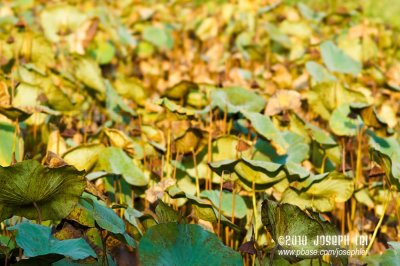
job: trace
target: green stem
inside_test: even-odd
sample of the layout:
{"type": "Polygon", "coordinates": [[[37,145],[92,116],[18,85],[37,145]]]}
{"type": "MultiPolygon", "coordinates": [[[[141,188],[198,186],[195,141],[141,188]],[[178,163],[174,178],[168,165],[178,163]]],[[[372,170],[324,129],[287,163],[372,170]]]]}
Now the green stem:
{"type": "Polygon", "coordinates": [[[373,235],[364,254],[363,253],[363,257],[366,257],[371,249],[377,235],[379,229],[382,224],[383,220],[384,217],[387,209],[390,197],[390,191],[389,189],[388,193],[384,207],[383,212],[380,218],[376,227],[375,227],[373,235]]]}
{"type": "Polygon", "coordinates": [[[253,176],[252,189],[252,198],[253,206],[254,218],[255,236],[255,241],[257,241],[258,235],[258,221],[257,204],[256,200],[255,183],[255,179],[253,176]]]}
{"type": "Polygon", "coordinates": [[[39,207],[36,202],[33,202],[33,204],[37,211],[38,215],[38,223],[41,224],[42,220],[41,212],[39,207]]]}

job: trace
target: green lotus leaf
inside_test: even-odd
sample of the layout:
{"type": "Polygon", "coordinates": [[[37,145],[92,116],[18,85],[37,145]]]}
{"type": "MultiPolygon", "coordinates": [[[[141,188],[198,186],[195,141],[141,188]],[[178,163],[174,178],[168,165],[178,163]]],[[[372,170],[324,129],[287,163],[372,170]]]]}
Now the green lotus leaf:
{"type": "MultiPolygon", "coordinates": [[[[212,142],[211,148],[212,152],[211,155],[211,159],[213,162],[217,162],[225,160],[236,159],[240,156],[247,157],[251,157],[252,149],[249,143],[235,136],[231,135],[227,135],[218,138],[212,142]],[[239,147],[241,143],[249,147],[248,149],[243,151],[239,152],[239,147]]],[[[190,176],[194,178],[198,175],[199,178],[206,178],[208,169],[207,162],[207,155],[208,147],[204,147],[198,154],[196,157],[197,167],[197,172],[193,160],[188,160],[183,163],[184,169],[190,176]]],[[[220,183],[220,178],[217,174],[213,174],[212,179],[214,183],[220,183]]],[[[231,178],[238,178],[234,174],[231,178]]]]}
{"type": "Polygon", "coordinates": [[[109,115],[113,120],[120,123],[125,122],[129,120],[131,116],[137,116],[136,112],[125,103],[122,98],[114,89],[111,84],[108,80],[105,80],[104,85],[105,83],[106,93],[106,108],[109,115]],[[126,116],[122,115],[126,113],[126,116]]]}
{"type": "Polygon", "coordinates": [[[46,226],[26,222],[22,222],[6,229],[10,231],[17,230],[16,241],[18,246],[22,248],[25,256],[32,257],[49,254],[59,254],[77,260],[86,258],[90,256],[96,258],[97,256],[93,249],[90,246],[83,238],[63,240],[59,240],[52,235],[51,228],[46,226]]]}
{"type": "Polygon", "coordinates": [[[166,204],[161,200],[159,200],[157,206],[155,210],[158,220],[159,223],[178,222],[179,214],[178,212],[171,207],[166,204]]]}
{"type": "Polygon", "coordinates": [[[213,108],[218,107],[223,112],[233,113],[237,113],[242,111],[255,112],[260,112],[265,106],[265,100],[257,94],[250,90],[245,89],[240,87],[231,87],[227,88],[221,89],[216,89],[212,91],[211,95],[212,103],[213,108]]]}
{"type": "Polygon", "coordinates": [[[240,219],[246,216],[247,211],[247,207],[245,201],[240,195],[236,194],[233,196],[231,192],[223,191],[222,196],[221,203],[220,201],[220,191],[216,190],[203,190],[200,195],[201,197],[209,199],[212,203],[215,208],[219,209],[221,204],[221,213],[226,216],[231,217],[233,216],[240,219]],[[233,207],[233,201],[235,206],[233,207]]]}
{"type": "Polygon", "coordinates": [[[284,47],[289,49],[291,47],[292,43],[290,37],[285,34],[277,27],[274,24],[270,23],[266,23],[265,25],[265,29],[268,33],[271,39],[284,47]]]}
{"type": "MultiPolygon", "coordinates": [[[[265,200],[262,205],[261,212],[262,222],[266,227],[277,245],[277,250],[301,250],[314,251],[327,250],[341,247],[337,246],[329,245],[321,245],[315,244],[318,240],[317,238],[321,236],[337,235],[335,227],[328,222],[323,220],[315,213],[310,213],[310,215],[303,211],[297,206],[285,203],[281,204],[270,200],[265,200]],[[295,242],[286,242],[285,239],[293,239],[300,236],[308,240],[305,242],[301,241],[295,242]]],[[[305,255],[293,256],[295,255],[283,256],[290,261],[295,262],[303,259],[316,258],[320,255],[316,252],[317,255],[305,255]]],[[[301,254],[307,254],[306,252],[301,254]]]]}
{"type": "Polygon", "coordinates": [[[97,162],[98,156],[105,148],[104,144],[95,143],[93,144],[86,144],[77,146],[64,153],[62,157],[67,163],[75,167],[79,170],[84,170],[88,172],[93,166],[97,162]]]}
{"type": "Polygon", "coordinates": [[[112,43],[108,42],[100,42],[95,52],[96,54],[96,58],[97,62],[101,65],[105,64],[109,64],[115,55],[116,51],[115,47],[112,43]]]}
{"type": "Polygon", "coordinates": [[[217,222],[219,215],[221,218],[221,222],[226,225],[240,232],[240,228],[229,220],[223,215],[211,204],[207,200],[199,198],[183,191],[175,185],[168,188],[167,192],[171,198],[184,198],[188,199],[194,209],[197,216],[201,219],[215,223],[217,222]]]}
{"type": "Polygon", "coordinates": [[[258,139],[255,145],[256,150],[257,150],[254,154],[253,159],[258,160],[263,160],[283,164],[287,162],[300,163],[307,159],[309,155],[309,145],[304,137],[290,131],[285,131],[281,133],[283,137],[289,146],[286,154],[282,155],[278,155],[276,151],[269,142],[265,141],[261,139],[258,139]]]}
{"type": "Polygon", "coordinates": [[[113,85],[115,86],[113,86],[118,93],[118,94],[127,99],[129,99],[137,103],[138,104],[143,105],[145,101],[148,97],[148,91],[142,81],[134,77],[128,77],[130,78],[122,77],[117,79],[116,79],[113,85]]]}
{"type": "Polygon", "coordinates": [[[146,265],[233,265],[242,265],[242,259],[239,253],[223,245],[216,235],[203,229],[200,225],[191,224],[163,223],[150,228],[142,238],[139,244],[139,255],[141,264],[146,265]]]}
{"type": "Polygon", "coordinates": [[[290,187],[282,194],[282,203],[289,203],[297,206],[303,209],[312,209],[313,211],[324,212],[333,211],[336,202],[345,202],[353,195],[354,189],[354,180],[343,175],[343,174],[336,172],[331,172],[325,179],[324,176],[314,176],[313,180],[309,181],[303,181],[306,183],[298,189],[290,187]]]}
{"type": "Polygon", "coordinates": [[[143,186],[147,185],[148,181],[148,176],[145,175],[139,167],[121,148],[113,147],[106,147],[101,153],[98,158],[98,161],[94,169],[103,170],[109,173],[120,175],[125,179],[128,184],[135,186],[143,186]]]}
{"type": "Polygon", "coordinates": [[[0,219],[1,221],[14,215],[25,217],[29,219],[50,220],[58,220],[64,218],[72,211],[84,189],[86,185],[86,180],[83,173],[70,166],[65,166],[57,168],[50,168],[43,166],[35,160],[27,160],[7,167],[0,167],[0,204],[1,212],[0,219]]]}
{"type": "Polygon", "coordinates": [[[76,222],[87,227],[95,227],[95,221],[93,215],[92,206],[86,201],[82,199],[80,199],[78,203],[68,216],[65,219],[71,220],[76,222]]]}
{"type": "Polygon", "coordinates": [[[311,137],[315,142],[319,144],[322,149],[329,149],[334,147],[338,145],[331,135],[330,135],[325,131],[318,127],[311,124],[308,124],[307,126],[309,130],[311,137]]]}
{"type": "Polygon", "coordinates": [[[310,61],[306,63],[306,68],[312,77],[314,82],[317,83],[327,82],[336,80],[335,76],[334,76],[327,71],[323,66],[313,61],[310,61]]]}
{"type": "Polygon", "coordinates": [[[372,127],[378,135],[387,135],[388,124],[381,119],[376,112],[375,108],[373,105],[360,103],[354,103],[350,105],[350,107],[351,111],[359,115],[364,123],[367,127],[372,127]]]}
{"type": "Polygon", "coordinates": [[[271,142],[272,146],[276,149],[277,154],[280,155],[286,154],[288,149],[289,145],[284,138],[281,133],[274,125],[271,120],[268,116],[253,112],[243,112],[244,116],[249,119],[252,125],[257,132],[262,136],[271,142]]]}
{"type": "Polygon", "coordinates": [[[12,153],[15,142],[15,159],[18,161],[22,160],[24,151],[24,140],[20,137],[16,139],[15,132],[15,126],[8,123],[0,122],[0,166],[7,166],[11,164],[12,160],[12,153]]]}
{"type": "Polygon", "coordinates": [[[348,104],[356,102],[361,102],[366,103],[369,99],[362,93],[358,91],[345,88],[339,81],[334,82],[330,82],[325,82],[312,86],[311,90],[307,94],[308,104],[315,113],[321,116],[324,120],[329,120],[331,114],[335,109],[343,104],[347,103],[348,104]]]}
{"type": "Polygon", "coordinates": [[[143,34],[143,39],[161,49],[172,49],[174,44],[174,40],[172,37],[171,31],[167,29],[159,27],[149,26],[144,29],[143,34]]]}
{"type": "Polygon", "coordinates": [[[194,117],[195,115],[195,111],[188,109],[177,104],[167,98],[162,98],[155,103],[164,107],[171,112],[177,114],[181,116],[188,117],[194,117]]]}
{"type": "Polygon", "coordinates": [[[399,176],[400,170],[400,162],[397,161],[395,156],[392,158],[391,156],[373,148],[371,148],[370,151],[372,158],[372,160],[376,162],[382,167],[385,172],[390,184],[396,186],[398,190],[399,188],[400,190],[400,179],[399,181],[400,174],[399,176]]]}
{"type": "Polygon", "coordinates": [[[355,119],[350,118],[349,116],[351,112],[350,107],[348,104],[343,104],[335,109],[332,114],[329,121],[329,125],[331,129],[336,135],[341,136],[355,136],[357,133],[357,127],[359,127],[360,122],[355,119]]]}
{"type": "Polygon", "coordinates": [[[213,162],[209,164],[212,170],[216,172],[219,175],[232,173],[236,173],[245,189],[251,190],[253,180],[254,181],[257,189],[263,189],[268,188],[278,183],[288,177],[291,181],[302,180],[310,176],[310,172],[296,163],[289,162],[285,164],[281,164],[262,160],[252,160],[244,158],[236,160],[226,160],[217,162],[213,162]]]}
{"type": "Polygon", "coordinates": [[[198,90],[199,88],[197,84],[190,81],[184,80],[182,80],[182,81],[169,88],[165,91],[165,96],[171,99],[178,100],[186,98],[186,97],[191,90],[198,90]]]}
{"type": "Polygon", "coordinates": [[[40,20],[46,36],[50,41],[54,42],[58,42],[63,37],[65,38],[65,36],[61,36],[63,32],[72,32],[78,29],[88,18],[87,14],[80,11],[77,7],[66,5],[59,5],[57,6],[52,6],[47,8],[41,12],[40,20]]]}
{"type": "Polygon", "coordinates": [[[25,120],[31,116],[33,114],[24,111],[24,110],[14,107],[8,107],[0,106],[0,114],[1,114],[12,120],[21,122],[25,120]]]}
{"type": "Polygon", "coordinates": [[[107,207],[100,201],[93,197],[86,194],[83,198],[83,200],[88,202],[91,206],[89,207],[89,211],[93,214],[93,218],[100,227],[114,234],[122,236],[125,240],[126,243],[132,247],[136,247],[136,243],[132,237],[127,233],[124,221],[111,209],[107,207]]]}
{"type": "Polygon", "coordinates": [[[106,92],[106,87],[102,77],[101,70],[97,63],[91,58],[85,57],[80,56],[75,58],[73,62],[73,73],[77,80],[81,82],[86,86],[94,90],[99,93],[98,98],[103,99],[106,92]]]}
{"type": "Polygon", "coordinates": [[[362,64],[352,58],[346,54],[331,41],[326,41],[320,45],[322,59],[330,71],[332,71],[357,75],[361,72],[362,68],[362,64]]]}
{"type": "Polygon", "coordinates": [[[363,262],[367,263],[367,265],[375,266],[386,265],[399,265],[400,257],[400,244],[399,242],[395,242],[390,241],[388,244],[390,248],[386,250],[383,254],[379,254],[363,257],[363,262]]]}

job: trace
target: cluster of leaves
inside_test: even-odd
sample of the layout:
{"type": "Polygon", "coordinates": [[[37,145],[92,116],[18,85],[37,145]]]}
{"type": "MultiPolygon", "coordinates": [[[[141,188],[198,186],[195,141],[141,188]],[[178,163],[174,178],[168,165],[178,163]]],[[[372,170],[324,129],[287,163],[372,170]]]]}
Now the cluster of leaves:
{"type": "MultiPolygon", "coordinates": [[[[356,10],[339,3],[315,10],[304,4],[287,1],[175,1],[166,3],[155,1],[66,1],[62,3],[29,0],[25,1],[6,1],[0,4],[0,216],[1,223],[0,252],[5,264],[38,265],[120,265],[139,262],[144,265],[231,265],[307,263],[322,262],[320,257],[270,257],[279,249],[316,248],[279,246],[278,237],[285,235],[305,235],[311,240],[322,234],[373,235],[368,251],[380,252],[391,246],[383,255],[349,259],[378,265],[397,260],[399,226],[400,152],[397,115],[400,86],[400,55],[397,48],[398,24],[388,24],[387,16],[380,19],[372,0],[356,10]]],[[[347,264],[348,258],[324,258],[324,263],[347,264]]]]}

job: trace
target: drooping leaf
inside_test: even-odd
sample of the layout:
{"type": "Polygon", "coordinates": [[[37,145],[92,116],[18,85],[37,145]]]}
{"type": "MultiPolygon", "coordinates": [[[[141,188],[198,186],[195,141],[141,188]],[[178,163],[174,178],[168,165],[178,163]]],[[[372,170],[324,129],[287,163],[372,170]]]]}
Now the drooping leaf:
{"type": "Polygon", "coordinates": [[[138,104],[143,105],[148,96],[148,91],[143,83],[138,79],[134,77],[124,78],[126,77],[122,77],[116,79],[113,85],[118,94],[127,99],[129,99],[137,103],[138,104]]]}
{"type": "Polygon", "coordinates": [[[159,223],[178,222],[179,215],[177,211],[172,208],[164,203],[163,201],[159,200],[157,206],[155,210],[159,223]]]}
{"type": "MultiPolygon", "coordinates": [[[[277,245],[277,249],[284,250],[299,250],[318,251],[339,248],[341,247],[338,245],[317,245],[318,237],[322,236],[337,235],[335,227],[328,222],[323,220],[315,213],[311,216],[303,211],[297,206],[285,203],[281,204],[270,200],[265,200],[262,205],[261,214],[263,223],[266,227],[277,245]],[[284,240],[295,236],[302,236],[308,241],[300,241],[296,243],[292,242],[287,242],[284,240]]],[[[295,262],[307,258],[318,258],[319,253],[315,251],[313,256],[311,252],[305,252],[306,256],[300,254],[295,256],[294,255],[282,256],[292,262],[295,262]]]]}
{"type": "Polygon", "coordinates": [[[283,137],[289,146],[286,154],[282,155],[278,155],[276,151],[269,142],[259,139],[258,139],[255,145],[256,151],[253,157],[254,160],[264,160],[273,162],[281,164],[288,162],[300,163],[307,159],[309,155],[309,145],[304,137],[293,132],[289,131],[282,132],[283,137]]]}
{"type": "Polygon", "coordinates": [[[100,227],[114,234],[122,236],[125,240],[126,243],[132,247],[136,247],[136,243],[131,236],[127,233],[124,221],[111,209],[102,204],[102,203],[94,198],[86,196],[82,199],[86,201],[93,207],[89,210],[93,213],[93,218],[100,227]]]}
{"type": "Polygon", "coordinates": [[[288,144],[283,137],[281,133],[274,125],[269,117],[258,113],[250,112],[245,112],[244,114],[246,118],[250,120],[252,125],[259,134],[268,140],[269,140],[276,150],[277,154],[282,155],[286,153],[289,145],[288,144]]]}
{"type": "Polygon", "coordinates": [[[82,172],[77,171],[73,166],[65,166],[57,168],[52,168],[44,167],[35,160],[27,160],[8,167],[0,167],[0,202],[1,210],[0,221],[15,215],[22,216],[29,219],[56,220],[66,217],[72,210],[77,203],[86,185],[86,181],[82,172]]]}
{"type": "Polygon", "coordinates": [[[351,111],[359,115],[366,126],[374,128],[377,133],[381,135],[387,135],[388,124],[381,119],[376,112],[376,111],[373,105],[358,103],[354,103],[350,105],[350,107],[351,111]]]}
{"type": "Polygon", "coordinates": [[[354,189],[354,180],[336,172],[331,172],[328,177],[322,178],[316,178],[309,182],[305,180],[306,185],[301,188],[288,188],[282,196],[282,202],[298,206],[302,209],[312,209],[313,211],[324,212],[333,211],[336,202],[345,202],[352,196],[354,189]]]}
{"type": "Polygon", "coordinates": [[[0,114],[1,114],[12,120],[21,122],[29,118],[32,114],[30,113],[28,113],[21,109],[14,107],[9,107],[1,106],[0,104],[0,114]]]}
{"type": "Polygon", "coordinates": [[[170,111],[179,115],[187,117],[192,117],[195,115],[195,111],[193,110],[188,109],[177,104],[167,98],[163,98],[155,102],[158,104],[165,107],[166,108],[170,111]]]}
{"type": "Polygon", "coordinates": [[[227,160],[209,163],[209,165],[214,171],[220,175],[233,173],[237,174],[245,189],[251,190],[253,181],[260,189],[264,189],[273,186],[287,177],[293,180],[301,180],[309,176],[310,172],[297,164],[289,162],[285,165],[266,161],[254,160],[243,158],[236,160],[227,160]]]}
{"type": "Polygon", "coordinates": [[[399,176],[400,170],[400,163],[396,160],[392,160],[392,158],[388,155],[373,148],[371,148],[370,151],[372,158],[372,160],[378,163],[384,170],[388,179],[390,185],[393,185],[400,189],[400,179],[399,181],[400,174],[399,176]]]}

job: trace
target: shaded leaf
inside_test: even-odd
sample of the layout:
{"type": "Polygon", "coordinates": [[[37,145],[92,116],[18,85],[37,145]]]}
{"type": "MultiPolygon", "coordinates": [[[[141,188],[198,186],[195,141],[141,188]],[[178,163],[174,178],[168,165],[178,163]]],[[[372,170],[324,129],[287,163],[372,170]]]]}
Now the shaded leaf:
{"type": "Polygon", "coordinates": [[[168,265],[242,265],[242,259],[240,254],[223,245],[221,241],[213,234],[203,229],[198,225],[188,224],[163,223],[150,228],[142,238],[139,244],[139,254],[142,265],[159,265],[163,264],[168,265]]]}
{"type": "Polygon", "coordinates": [[[8,167],[0,167],[0,198],[1,212],[0,221],[15,215],[22,216],[29,219],[56,220],[66,217],[72,210],[76,204],[86,185],[86,181],[82,173],[78,171],[72,166],[67,166],[56,168],[52,168],[44,167],[35,160],[27,160],[8,167]]]}
{"type": "Polygon", "coordinates": [[[61,241],[55,238],[51,235],[51,228],[45,226],[25,222],[6,228],[11,231],[17,230],[16,241],[19,246],[24,249],[24,256],[32,257],[49,254],[58,254],[66,256],[76,260],[86,258],[90,256],[96,258],[97,256],[86,241],[82,238],[75,239],[61,240],[61,241]]]}

